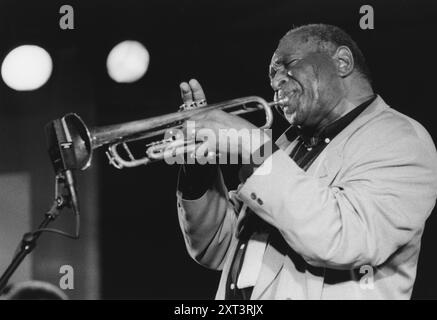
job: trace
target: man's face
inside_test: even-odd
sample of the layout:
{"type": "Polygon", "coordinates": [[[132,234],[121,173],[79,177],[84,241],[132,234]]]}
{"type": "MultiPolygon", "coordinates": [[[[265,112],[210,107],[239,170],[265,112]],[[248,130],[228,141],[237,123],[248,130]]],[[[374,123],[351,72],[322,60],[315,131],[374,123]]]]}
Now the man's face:
{"type": "Polygon", "coordinates": [[[312,127],[316,128],[320,123],[338,103],[342,94],[340,78],[337,73],[334,61],[327,53],[317,51],[317,47],[312,41],[302,42],[300,36],[292,34],[282,39],[272,58],[269,70],[269,75],[272,87],[275,92],[275,99],[281,99],[287,97],[288,101],[281,107],[287,120],[293,125],[299,125],[305,127],[312,127]]]}

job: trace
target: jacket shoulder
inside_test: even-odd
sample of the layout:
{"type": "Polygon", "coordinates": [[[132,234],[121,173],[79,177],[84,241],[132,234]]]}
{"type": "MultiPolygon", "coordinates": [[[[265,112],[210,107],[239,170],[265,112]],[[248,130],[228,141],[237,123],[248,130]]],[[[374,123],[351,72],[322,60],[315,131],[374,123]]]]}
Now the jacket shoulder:
{"type": "Polygon", "coordinates": [[[349,137],[347,145],[351,145],[358,140],[362,140],[361,147],[366,146],[371,149],[383,147],[405,149],[407,152],[414,145],[418,147],[433,157],[437,157],[437,153],[435,145],[431,136],[427,130],[416,120],[388,106],[386,108],[359,128],[349,137]]]}

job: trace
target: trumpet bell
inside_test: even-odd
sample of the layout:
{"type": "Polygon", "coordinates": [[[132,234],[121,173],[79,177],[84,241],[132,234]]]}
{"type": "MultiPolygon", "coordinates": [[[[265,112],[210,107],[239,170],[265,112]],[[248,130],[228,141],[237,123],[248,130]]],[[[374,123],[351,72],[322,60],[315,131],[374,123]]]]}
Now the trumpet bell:
{"type": "Polygon", "coordinates": [[[90,166],[92,159],[92,140],[90,132],[82,119],[76,113],[68,113],[60,119],[55,120],[46,125],[46,132],[49,154],[52,159],[55,168],[57,170],[58,162],[63,161],[59,155],[59,148],[70,148],[71,146],[74,156],[73,163],[73,168],[84,170],[90,166]],[[65,138],[59,141],[60,136],[65,138]]]}

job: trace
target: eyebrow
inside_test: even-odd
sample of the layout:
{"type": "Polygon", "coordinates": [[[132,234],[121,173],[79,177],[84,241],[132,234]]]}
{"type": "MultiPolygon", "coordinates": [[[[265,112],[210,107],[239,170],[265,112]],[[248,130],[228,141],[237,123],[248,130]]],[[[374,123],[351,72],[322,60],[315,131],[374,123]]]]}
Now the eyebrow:
{"type": "Polygon", "coordinates": [[[270,62],[270,66],[272,66],[276,68],[282,65],[283,63],[283,62],[282,58],[278,57],[276,59],[272,59],[271,64],[270,62]]]}
{"type": "Polygon", "coordinates": [[[269,70],[270,74],[272,69],[273,70],[276,71],[290,62],[297,59],[301,59],[300,58],[298,55],[294,54],[288,54],[290,55],[283,56],[276,59],[272,60],[269,66],[269,70]]]}
{"type": "Polygon", "coordinates": [[[278,70],[279,70],[280,66],[274,63],[272,63],[269,65],[269,69],[268,72],[269,78],[271,78],[275,75],[278,70]]]}
{"type": "Polygon", "coordinates": [[[273,59],[270,65],[272,65],[276,67],[283,65],[289,62],[290,61],[297,59],[301,59],[302,57],[302,55],[297,53],[292,53],[294,54],[287,54],[274,60],[273,59]]]}
{"type": "Polygon", "coordinates": [[[283,59],[279,57],[277,58],[272,60],[269,66],[269,74],[273,73],[271,72],[273,71],[277,72],[283,65],[283,59]]]}

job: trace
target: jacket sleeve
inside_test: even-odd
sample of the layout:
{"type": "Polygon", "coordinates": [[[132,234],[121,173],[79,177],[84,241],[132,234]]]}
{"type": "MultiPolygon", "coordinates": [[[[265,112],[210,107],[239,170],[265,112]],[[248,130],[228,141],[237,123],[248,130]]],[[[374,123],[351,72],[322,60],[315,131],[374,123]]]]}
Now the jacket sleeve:
{"type": "Polygon", "coordinates": [[[364,147],[360,144],[356,144],[355,149],[346,152],[342,170],[335,182],[328,186],[316,177],[309,175],[297,166],[293,160],[282,150],[275,151],[248,179],[239,191],[239,197],[257,214],[280,231],[287,243],[311,265],[341,269],[355,268],[365,264],[377,266],[383,263],[388,257],[422,231],[426,219],[434,207],[437,187],[436,151],[433,145],[424,142],[412,132],[407,132],[386,137],[364,147]]]}
{"type": "MultiPolygon", "coordinates": [[[[182,193],[178,187],[177,196],[178,217],[188,253],[198,263],[208,268],[216,270],[221,270],[223,266],[232,238],[236,222],[236,217],[233,206],[229,200],[228,192],[224,183],[222,173],[218,167],[214,184],[199,198],[194,200],[185,200],[182,193]]],[[[181,171],[178,176],[181,177],[181,171]]]]}

